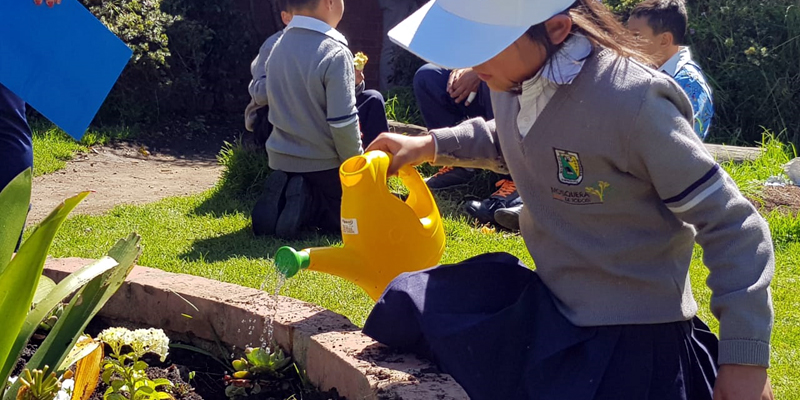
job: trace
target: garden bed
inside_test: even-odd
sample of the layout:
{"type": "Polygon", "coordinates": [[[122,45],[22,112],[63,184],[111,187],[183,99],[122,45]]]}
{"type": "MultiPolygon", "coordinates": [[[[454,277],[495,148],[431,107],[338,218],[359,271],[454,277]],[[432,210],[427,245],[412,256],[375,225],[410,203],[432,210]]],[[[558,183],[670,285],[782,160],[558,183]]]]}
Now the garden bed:
{"type": "MultiPolygon", "coordinates": [[[[169,354],[163,362],[155,355],[149,354],[141,359],[150,366],[146,369],[147,377],[152,380],[164,378],[172,382],[172,387],[164,390],[177,400],[225,399],[227,386],[224,379],[232,373],[230,368],[226,368],[213,358],[191,350],[173,347],[169,349],[169,354]]],[[[340,400],[345,398],[339,396],[335,388],[323,392],[306,383],[298,370],[291,363],[280,376],[262,380],[260,387],[260,392],[246,397],[253,400],[288,399],[292,398],[308,400],[340,400]]],[[[43,338],[35,338],[27,345],[14,370],[12,376],[18,376],[24,365],[34,354],[43,338]]],[[[104,329],[116,324],[110,324],[101,318],[97,318],[86,328],[86,333],[95,338],[104,329]]],[[[90,400],[103,400],[103,395],[109,386],[98,376],[98,385],[90,400]]],[[[112,358],[107,355],[106,361],[112,358]]]]}
{"type": "MultiPolygon", "coordinates": [[[[119,320],[135,325],[160,328],[167,332],[171,340],[205,348],[216,341],[240,350],[258,343],[264,329],[265,317],[275,309],[274,340],[302,369],[310,382],[324,392],[335,388],[340,396],[350,399],[468,399],[463,389],[448,375],[439,373],[433,365],[412,355],[393,352],[366,336],[346,318],[320,307],[289,298],[273,296],[258,290],[187,275],[169,273],[144,267],[136,267],[123,285],[100,312],[99,316],[115,326],[119,320]]],[[[46,263],[45,274],[57,281],[91,261],[83,259],[51,259],[46,263]]]]}

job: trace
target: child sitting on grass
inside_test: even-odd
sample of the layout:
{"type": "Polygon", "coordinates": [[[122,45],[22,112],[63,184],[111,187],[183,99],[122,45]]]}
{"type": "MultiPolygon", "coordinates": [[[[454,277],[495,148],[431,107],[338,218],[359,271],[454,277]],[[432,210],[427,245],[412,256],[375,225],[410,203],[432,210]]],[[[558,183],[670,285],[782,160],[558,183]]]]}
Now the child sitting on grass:
{"type": "Polygon", "coordinates": [[[533,272],[509,254],[487,254],[456,264],[401,275],[390,284],[368,318],[362,331],[380,342],[426,354],[461,384],[471,399],[671,399],[760,400],[773,398],[768,378],[773,310],[769,287],[775,262],[769,226],[701,143],[692,126],[693,112],[688,98],[672,78],[647,66],[647,58],[634,49],[638,46],[605,6],[597,0],[434,0],[389,32],[396,42],[425,59],[448,68],[472,67],[491,89],[495,120],[474,119],[418,137],[383,134],[368,149],[393,153],[391,172],[406,164],[431,163],[489,169],[512,175],[525,205],[520,214],[521,234],[537,268],[533,272]],[[698,317],[688,272],[695,242],[701,245],[711,291],[711,310],[719,322],[719,340],[698,317]]]}
{"type": "Polygon", "coordinates": [[[344,0],[284,0],[285,8],[292,18],[266,62],[266,97],[270,108],[268,121],[274,126],[266,145],[271,173],[265,185],[265,191],[253,210],[253,228],[256,235],[275,235],[286,238],[296,237],[303,227],[316,227],[326,231],[335,232],[339,230],[342,191],[338,173],[339,165],[350,157],[363,153],[359,113],[369,114],[372,141],[379,132],[388,130],[382,97],[376,91],[363,91],[363,71],[356,71],[354,58],[343,35],[335,29],[341,20],[344,10],[344,0]],[[366,102],[365,97],[380,100],[366,102]]]}
{"type": "MultiPolygon", "coordinates": [[[[251,62],[251,69],[252,79],[248,88],[251,99],[245,110],[245,126],[248,131],[253,133],[255,143],[257,147],[263,148],[273,128],[268,116],[269,112],[267,88],[266,63],[273,49],[283,34],[283,28],[266,39],[260,48],[257,57],[251,62]]],[[[358,111],[360,126],[365,144],[371,143],[379,134],[388,130],[388,121],[385,114],[385,102],[381,93],[375,90],[365,88],[363,65],[367,59],[364,55],[365,60],[361,64],[356,59],[356,74],[355,78],[356,106],[358,111]]],[[[292,14],[289,10],[285,0],[276,0],[276,6],[280,13],[281,19],[284,25],[288,25],[292,19],[292,14]]]]}

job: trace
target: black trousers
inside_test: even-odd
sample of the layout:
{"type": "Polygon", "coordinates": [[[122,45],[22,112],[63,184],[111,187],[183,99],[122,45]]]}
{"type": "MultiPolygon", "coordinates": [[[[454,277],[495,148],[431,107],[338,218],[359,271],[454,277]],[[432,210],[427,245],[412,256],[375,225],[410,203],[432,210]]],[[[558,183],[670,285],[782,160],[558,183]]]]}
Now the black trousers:
{"type": "Polygon", "coordinates": [[[342,191],[338,169],[331,169],[329,170],[305,173],[287,173],[290,177],[300,175],[304,178],[312,193],[312,204],[305,219],[308,226],[316,227],[330,233],[336,233],[340,232],[340,222],[342,191]]]}

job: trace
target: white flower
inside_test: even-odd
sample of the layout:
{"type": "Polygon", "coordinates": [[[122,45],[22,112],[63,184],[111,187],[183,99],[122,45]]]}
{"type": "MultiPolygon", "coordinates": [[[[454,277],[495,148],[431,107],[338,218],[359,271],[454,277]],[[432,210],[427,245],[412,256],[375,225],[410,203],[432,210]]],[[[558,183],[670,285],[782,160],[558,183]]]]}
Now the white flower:
{"type": "Polygon", "coordinates": [[[61,388],[54,399],[55,400],[69,400],[71,399],[74,388],[75,381],[72,379],[65,379],[61,384],[61,388]]]}
{"type": "Polygon", "coordinates": [[[109,328],[98,334],[98,339],[110,345],[116,354],[120,354],[120,349],[125,345],[131,346],[135,359],[141,358],[145,353],[154,353],[160,356],[161,361],[164,362],[168,354],[169,346],[169,339],[161,329],[138,329],[133,331],[123,328],[109,328]]]}
{"type": "Polygon", "coordinates": [[[103,330],[97,337],[97,339],[109,345],[115,354],[119,355],[122,347],[127,344],[130,344],[131,335],[131,331],[125,328],[119,327],[113,327],[103,330]]]}
{"type": "Polygon", "coordinates": [[[159,355],[162,362],[164,362],[168,354],[169,346],[169,339],[161,329],[149,328],[151,329],[140,329],[133,332],[133,337],[134,339],[131,344],[137,357],[139,358],[146,353],[154,353],[159,355]]]}

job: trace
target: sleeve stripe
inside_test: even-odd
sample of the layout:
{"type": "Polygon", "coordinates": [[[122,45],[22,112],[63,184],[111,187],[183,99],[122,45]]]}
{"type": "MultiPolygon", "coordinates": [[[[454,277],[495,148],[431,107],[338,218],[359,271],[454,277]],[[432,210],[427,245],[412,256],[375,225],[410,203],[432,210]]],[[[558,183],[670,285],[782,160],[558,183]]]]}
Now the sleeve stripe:
{"type": "Polygon", "coordinates": [[[350,117],[347,120],[339,122],[330,122],[329,120],[329,125],[334,128],[341,128],[352,124],[357,122],[358,121],[358,117],[359,116],[355,115],[350,117]]]}
{"type": "Polygon", "coordinates": [[[327,122],[331,123],[338,122],[344,120],[348,120],[357,115],[357,113],[353,113],[348,115],[334,118],[329,118],[328,117],[327,122]]]}
{"type": "Polygon", "coordinates": [[[701,192],[690,201],[683,205],[679,207],[674,207],[666,206],[674,213],[680,213],[685,212],[689,210],[711,195],[718,190],[723,187],[724,181],[720,179],[716,182],[701,192]]]}
{"type": "Polygon", "coordinates": [[[695,182],[682,192],[676,196],[670,198],[663,201],[669,205],[669,203],[676,203],[682,201],[694,191],[701,186],[706,183],[716,174],[719,169],[719,164],[715,164],[706,174],[695,182]]]}

